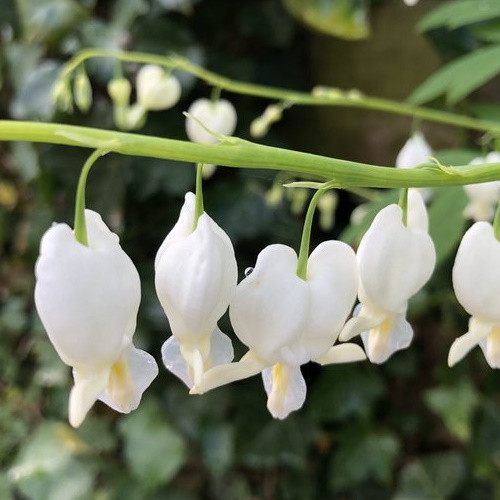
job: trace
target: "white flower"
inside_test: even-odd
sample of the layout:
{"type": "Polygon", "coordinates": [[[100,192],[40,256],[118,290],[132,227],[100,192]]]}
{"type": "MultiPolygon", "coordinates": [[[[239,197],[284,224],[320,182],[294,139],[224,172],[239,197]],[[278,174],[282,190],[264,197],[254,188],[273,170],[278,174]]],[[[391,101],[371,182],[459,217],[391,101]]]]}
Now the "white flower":
{"type": "MultiPolygon", "coordinates": [[[[493,181],[484,183],[465,185],[463,187],[470,200],[463,213],[464,217],[472,219],[476,221],[484,221],[491,220],[494,215],[495,208],[500,196],[500,181],[493,181]]],[[[500,152],[491,152],[483,158],[481,157],[476,158],[470,162],[471,165],[489,163],[500,163],[500,152]]]]}
{"type": "Polygon", "coordinates": [[[155,262],[155,281],[158,297],[168,318],[173,336],[166,341],[161,349],[165,366],[185,383],[190,388],[203,372],[215,365],[230,362],[234,355],[230,339],[218,329],[217,322],[226,310],[235,291],[237,280],[237,265],[231,241],[225,232],[205,213],[200,216],[195,229],[195,197],[193,193],[187,193],[178,221],[165,239],[158,251],[155,262]]]}
{"type": "Polygon", "coordinates": [[[500,368],[500,243],[495,237],[492,225],[487,222],[477,222],[465,233],[458,250],[453,270],[453,284],[457,299],[471,316],[469,323],[469,331],[454,341],[449,352],[448,363],[451,367],[458,362],[474,347],[479,344],[483,351],[488,364],[493,368],[500,368]]]}
{"type": "Polygon", "coordinates": [[[156,111],[168,109],[176,105],[180,98],[181,94],[181,86],[179,80],[172,74],[168,75],[161,67],[154,65],[146,65],[141,68],[137,74],[136,80],[137,102],[141,106],[146,110],[156,111]]]}
{"type": "Polygon", "coordinates": [[[259,254],[255,268],[238,286],[230,307],[230,318],[235,332],[241,341],[249,347],[249,351],[239,362],[216,367],[206,373],[191,392],[202,393],[215,387],[262,372],[265,389],[268,395],[268,409],[275,418],[283,419],[291,412],[301,407],[305,401],[306,387],[300,369],[301,365],[311,360],[323,364],[347,362],[366,359],[362,349],[353,343],[332,347],[354,303],[357,286],[357,273],[355,255],[351,248],[341,242],[329,241],[319,245],[308,259],[307,279],[303,280],[296,275],[297,265],[297,256],[293,249],[284,245],[270,245],[259,254]]]}
{"type": "MultiPolygon", "coordinates": [[[[424,136],[420,131],[416,131],[406,142],[403,147],[399,152],[396,159],[396,167],[399,168],[410,169],[422,164],[429,162],[433,152],[430,146],[427,142],[424,136]]],[[[422,195],[425,201],[429,201],[431,194],[431,188],[414,188],[422,195]]]]}
{"type": "MultiPolygon", "coordinates": [[[[188,110],[188,114],[196,118],[209,130],[215,133],[215,135],[211,134],[198,123],[188,117],[186,121],[186,132],[189,139],[194,142],[204,144],[217,144],[219,140],[216,135],[227,136],[232,135],[236,129],[237,117],[236,111],[233,105],[228,101],[224,99],[220,99],[215,102],[205,98],[200,98],[193,102],[188,110]]],[[[215,170],[215,165],[211,164],[204,164],[203,177],[208,178],[212,175],[215,170]]]]}
{"type": "Polygon", "coordinates": [[[88,246],[84,246],[76,240],[70,227],[65,224],[55,224],[43,235],[40,251],[35,270],[36,277],[35,302],[39,315],[51,341],[62,360],[73,368],[75,384],[71,392],[69,406],[69,420],[74,427],[79,426],[96,400],[100,399],[117,411],[128,413],[137,407],[144,391],[159,372],[153,357],[145,352],[135,348],[132,342],[140,299],[140,283],[138,274],[132,262],[119,245],[118,236],[110,231],[97,213],[86,209],[85,214],[88,237],[88,246]]]}
{"type": "Polygon", "coordinates": [[[421,195],[416,191],[410,191],[408,197],[408,216],[407,227],[403,224],[401,208],[395,204],[391,204],[380,211],[361,241],[357,254],[360,276],[359,296],[360,304],[355,311],[356,316],[347,323],[340,335],[340,340],[345,341],[361,333],[368,357],[372,363],[383,363],[396,351],[408,347],[413,337],[413,331],[405,317],[409,299],[422,288],[432,274],[436,259],[434,245],[427,232],[428,226],[427,214],[421,195]]]}
{"type": "Polygon", "coordinates": [[[408,6],[415,6],[418,2],[420,0],[404,0],[404,3],[408,6]]]}

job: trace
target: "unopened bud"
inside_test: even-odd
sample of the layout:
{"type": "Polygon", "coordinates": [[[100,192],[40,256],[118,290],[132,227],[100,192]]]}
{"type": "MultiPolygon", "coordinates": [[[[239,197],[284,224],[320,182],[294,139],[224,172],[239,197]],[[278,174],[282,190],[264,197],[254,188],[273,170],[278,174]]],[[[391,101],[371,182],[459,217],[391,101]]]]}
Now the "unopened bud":
{"type": "Polygon", "coordinates": [[[291,208],[290,208],[293,215],[298,215],[303,213],[305,205],[307,201],[308,197],[308,190],[304,188],[296,188],[292,190],[291,208]]]}
{"type": "Polygon", "coordinates": [[[73,99],[70,87],[69,81],[66,77],[65,79],[58,80],[53,87],[52,96],[53,99],[57,108],[65,112],[71,113],[73,110],[73,99]]]}
{"type": "Polygon", "coordinates": [[[78,108],[84,113],[85,113],[89,110],[92,103],[92,88],[88,77],[83,67],[78,73],[75,78],[74,85],[74,94],[75,102],[78,108]]]}
{"type": "Polygon", "coordinates": [[[107,87],[108,93],[116,106],[126,106],[129,104],[132,87],[130,82],[125,78],[114,78],[109,82],[107,87]]]}
{"type": "Polygon", "coordinates": [[[320,228],[324,231],[328,231],[332,229],[334,224],[335,218],[335,212],[338,202],[338,198],[337,194],[333,191],[328,191],[322,195],[318,202],[319,220],[319,224],[320,228]]]}

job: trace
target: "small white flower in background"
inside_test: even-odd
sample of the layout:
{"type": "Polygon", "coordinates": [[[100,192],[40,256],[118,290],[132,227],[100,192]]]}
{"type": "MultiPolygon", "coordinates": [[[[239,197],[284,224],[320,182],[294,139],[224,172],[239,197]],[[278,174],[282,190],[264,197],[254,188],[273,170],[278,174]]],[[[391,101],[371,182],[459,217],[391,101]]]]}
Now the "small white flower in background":
{"type": "MultiPolygon", "coordinates": [[[[228,101],[224,99],[220,99],[214,102],[205,98],[200,98],[193,102],[188,110],[188,114],[196,118],[208,129],[207,131],[197,122],[187,117],[186,122],[186,132],[189,139],[194,142],[204,144],[217,144],[219,140],[216,135],[230,136],[235,132],[237,121],[237,115],[234,106],[228,101]],[[217,135],[210,134],[209,129],[217,135]]],[[[205,163],[203,171],[203,178],[209,178],[215,170],[215,165],[205,163]]]]}
{"type": "Polygon", "coordinates": [[[391,204],[380,211],[361,241],[357,254],[360,275],[359,296],[360,303],[355,310],[355,315],[346,325],[340,335],[340,340],[346,341],[360,333],[368,356],[372,363],[383,363],[396,351],[408,347],[413,337],[413,331],[406,319],[408,300],[420,290],[430,277],[434,268],[436,257],[433,243],[427,232],[428,224],[426,209],[421,196],[417,191],[410,191],[408,195],[408,214],[407,227],[403,224],[401,208],[396,204],[391,204]]]}
{"type": "Polygon", "coordinates": [[[409,6],[414,6],[420,1],[418,0],[403,0],[406,5],[409,6]]]}
{"type": "Polygon", "coordinates": [[[176,105],[180,98],[181,94],[181,85],[178,79],[174,75],[166,73],[161,67],[154,65],[145,65],[137,73],[136,81],[137,103],[146,110],[151,111],[156,111],[168,109],[176,105]]]}
{"type": "Polygon", "coordinates": [[[234,355],[231,340],[218,329],[217,322],[227,309],[236,288],[237,280],[237,265],[231,241],[225,232],[204,212],[200,217],[194,230],[195,210],[195,197],[193,193],[187,193],[178,221],[165,239],[158,251],[155,262],[155,283],[158,296],[167,316],[173,335],[162,346],[162,355],[165,366],[189,387],[208,369],[215,365],[231,362],[234,355]]]}
{"type": "Polygon", "coordinates": [[[300,370],[301,365],[311,360],[323,364],[351,362],[366,359],[362,349],[354,344],[333,345],[354,303],[357,287],[357,273],[355,255],[351,248],[342,242],[328,241],[319,245],[309,257],[306,281],[297,276],[297,255],[290,247],[278,244],[269,246],[260,252],[255,267],[238,286],[230,307],[230,318],[236,335],[250,349],[239,362],[216,367],[206,373],[191,392],[202,393],[218,386],[262,372],[265,389],[268,395],[268,409],[275,418],[283,419],[291,412],[300,408],[305,401],[306,386],[300,370]]]}
{"type": "Polygon", "coordinates": [[[471,316],[468,332],[455,340],[450,349],[448,360],[448,365],[452,366],[461,360],[469,351],[477,345],[481,346],[488,364],[493,368],[500,368],[500,243],[495,237],[493,228],[490,223],[482,221],[474,224],[465,234],[458,249],[453,270],[453,284],[456,296],[460,303],[471,316]]]}
{"type": "MultiPolygon", "coordinates": [[[[476,221],[484,221],[491,220],[494,215],[495,208],[500,196],[500,181],[493,181],[484,183],[465,185],[463,187],[470,200],[463,213],[464,217],[472,219],[476,221]]],[[[489,163],[500,163],[500,152],[492,152],[484,157],[478,157],[471,161],[470,165],[489,163]]]]}
{"type": "Polygon", "coordinates": [[[140,300],[140,282],[136,268],[120,246],[118,236],[110,231],[97,213],[86,209],[85,214],[88,237],[88,247],[77,241],[70,227],[65,224],[55,224],[43,236],[35,271],[36,278],[35,301],[38,313],[51,341],[62,360],[73,369],[75,384],[71,392],[69,404],[69,421],[75,427],[80,425],[88,411],[98,398],[117,411],[128,413],[138,407],[143,392],[157,375],[158,369],[155,360],[144,351],[135,348],[132,342],[140,300]]]}
{"type": "MultiPolygon", "coordinates": [[[[399,168],[410,169],[425,163],[429,163],[433,153],[432,149],[426,140],[424,136],[420,131],[416,131],[406,142],[398,154],[396,160],[396,167],[399,168]]],[[[431,188],[415,188],[423,197],[426,202],[431,198],[431,188]]]]}

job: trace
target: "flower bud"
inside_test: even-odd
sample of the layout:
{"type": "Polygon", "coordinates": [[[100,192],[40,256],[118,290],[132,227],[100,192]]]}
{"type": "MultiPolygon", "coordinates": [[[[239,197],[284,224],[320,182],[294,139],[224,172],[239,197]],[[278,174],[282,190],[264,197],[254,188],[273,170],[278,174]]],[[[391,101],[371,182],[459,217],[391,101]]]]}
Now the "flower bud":
{"type": "Polygon", "coordinates": [[[69,113],[73,112],[73,97],[71,91],[70,84],[67,78],[56,80],[52,92],[52,97],[54,101],[57,108],[62,111],[69,113]]]}
{"type": "Polygon", "coordinates": [[[128,106],[130,100],[131,90],[132,90],[130,82],[125,78],[114,78],[108,82],[107,90],[109,95],[113,101],[116,106],[128,106]]]}
{"type": "Polygon", "coordinates": [[[84,69],[81,69],[77,74],[75,78],[74,85],[74,94],[75,102],[78,108],[84,113],[85,113],[89,110],[92,103],[92,88],[88,77],[84,69]]]}
{"type": "Polygon", "coordinates": [[[176,105],[180,98],[181,94],[181,86],[179,80],[173,75],[167,75],[163,69],[159,66],[153,65],[145,65],[139,70],[136,80],[137,101],[145,110],[157,111],[167,109],[176,105]]]}

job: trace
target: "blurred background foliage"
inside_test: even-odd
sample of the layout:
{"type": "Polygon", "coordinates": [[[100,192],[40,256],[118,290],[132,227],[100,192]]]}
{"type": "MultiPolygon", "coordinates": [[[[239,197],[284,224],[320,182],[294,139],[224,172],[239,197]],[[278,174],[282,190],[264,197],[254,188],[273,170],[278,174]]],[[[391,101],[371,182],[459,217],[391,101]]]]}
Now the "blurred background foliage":
{"type": "MultiPolygon", "coordinates": [[[[0,158],[0,500],[8,499],[261,499],[500,499],[500,401],[498,373],[488,368],[478,348],[453,370],[446,367],[447,351],[453,339],[466,330],[467,316],[454,299],[450,276],[454,253],[468,223],[460,216],[466,202],[462,188],[435,189],[430,206],[430,230],[438,250],[438,264],[430,284],[412,300],[410,313],[416,333],[414,344],[380,367],[364,363],[320,369],[316,364],[303,367],[309,392],[305,407],[282,422],[272,420],[266,409],[262,382],[258,376],[201,396],[188,396],[186,388],[163,368],[136,412],[122,417],[98,402],[80,429],[74,430],[67,425],[67,402],[71,381],[70,371],[58,358],[44,332],[33,306],[33,269],[41,236],[53,221],[72,223],[75,186],[88,150],[27,143],[1,144],[0,158]]],[[[174,51],[221,74],[240,80],[306,90],[317,84],[353,87],[377,95],[445,107],[499,121],[500,9],[496,0],[423,0],[413,9],[393,0],[124,0],[0,0],[0,118],[53,121],[113,129],[111,104],[105,89],[115,63],[100,58],[87,64],[95,98],[89,114],[63,114],[55,110],[49,94],[63,62],[83,47],[96,47],[166,53],[174,51]]],[[[170,332],[154,291],[153,262],[156,250],[176,219],[186,191],[194,188],[194,168],[181,163],[110,155],[100,160],[89,177],[88,206],[101,213],[139,269],[143,290],[136,342],[160,360],[160,347],[170,332]]],[[[205,186],[205,208],[233,239],[241,271],[252,264],[263,245],[279,242],[298,248],[307,191],[282,192],[278,184],[292,179],[282,173],[275,183],[271,172],[220,168],[205,186]]],[[[290,109],[263,141],[268,144],[390,166],[411,130],[411,120],[362,110],[294,108],[290,109]]],[[[355,246],[378,209],[397,198],[396,192],[369,192],[370,202],[352,193],[340,192],[312,236],[315,242],[338,236],[355,246]],[[350,213],[364,202],[351,222],[350,213]]],[[[480,154],[489,139],[470,132],[426,123],[422,126],[439,159],[446,164],[464,164],[480,154]]],[[[194,98],[211,94],[207,85],[181,73],[184,97],[174,110],[150,114],[142,133],[185,139],[183,112],[194,98]]],[[[248,138],[249,124],[267,106],[265,100],[224,94],[239,110],[237,135],[248,138]]],[[[132,80],[139,66],[130,63],[123,68],[132,80]]],[[[224,317],[221,329],[230,331],[229,321],[224,317]]],[[[237,359],[244,349],[236,342],[237,359]]]]}

